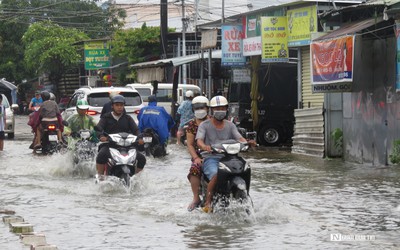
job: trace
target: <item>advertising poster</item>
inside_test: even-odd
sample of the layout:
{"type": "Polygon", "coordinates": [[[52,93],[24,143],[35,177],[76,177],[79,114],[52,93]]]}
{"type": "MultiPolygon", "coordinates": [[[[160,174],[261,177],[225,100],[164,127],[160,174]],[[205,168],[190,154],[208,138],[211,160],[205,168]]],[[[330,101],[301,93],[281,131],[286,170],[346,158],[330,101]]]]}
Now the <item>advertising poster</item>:
{"type": "Polygon", "coordinates": [[[243,56],[242,47],[243,49],[242,43],[243,33],[242,29],[242,25],[223,25],[221,29],[222,42],[222,53],[221,62],[222,66],[240,66],[245,65],[246,61],[246,57],[243,56]]]}
{"type": "Polygon", "coordinates": [[[286,17],[261,17],[261,23],[262,31],[261,35],[262,43],[262,57],[261,61],[264,63],[288,62],[289,58],[289,53],[287,45],[287,21],[286,17]]]}
{"type": "Polygon", "coordinates": [[[288,36],[288,47],[296,46],[300,46],[309,45],[311,40],[311,33],[317,32],[317,6],[310,6],[296,9],[292,9],[287,11],[288,36]]]}
{"type": "Polygon", "coordinates": [[[353,78],[354,48],[354,36],[346,36],[328,40],[316,41],[312,42],[310,47],[311,53],[310,53],[312,76],[312,84],[323,84],[343,82],[352,82],[353,78]]]}
{"type": "Polygon", "coordinates": [[[109,46],[108,45],[107,41],[93,41],[91,42],[85,42],[84,46],[85,64],[85,69],[88,70],[93,70],[97,69],[106,68],[110,66],[109,46]]]}

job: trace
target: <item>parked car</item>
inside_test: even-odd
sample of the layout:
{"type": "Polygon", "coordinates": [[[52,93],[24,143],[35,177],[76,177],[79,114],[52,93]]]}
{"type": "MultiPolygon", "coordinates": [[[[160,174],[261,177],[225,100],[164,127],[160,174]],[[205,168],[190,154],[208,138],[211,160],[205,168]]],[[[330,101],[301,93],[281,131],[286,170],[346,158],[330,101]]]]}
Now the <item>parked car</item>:
{"type": "Polygon", "coordinates": [[[100,120],[100,115],[104,104],[110,101],[109,94],[112,92],[117,92],[125,97],[126,102],[125,107],[126,112],[133,117],[136,123],[138,123],[137,116],[140,110],[144,106],[142,103],[142,99],[140,95],[136,90],[132,88],[122,87],[101,87],[93,88],[88,86],[86,87],[82,87],[75,91],[62,113],[62,118],[65,120],[69,118],[72,115],[77,113],[76,108],[76,104],[79,99],[85,99],[89,104],[89,109],[87,113],[93,117],[96,123],[100,120]]]}
{"type": "Polygon", "coordinates": [[[4,105],[6,114],[6,118],[5,135],[6,133],[9,139],[10,139],[14,138],[15,132],[15,122],[14,111],[18,110],[19,106],[16,104],[14,104],[10,105],[8,100],[6,96],[4,94],[0,94],[2,95],[2,105],[4,105]]]}
{"type": "MultiPolygon", "coordinates": [[[[172,95],[173,91],[172,92],[173,84],[171,83],[159,83],[157,93],[157,105],[164,107],[169,114],[171,114],[172,95]]],[[[150,95],[153,93],[153,87],[151,83],[142,84],[140,83],[135,83],[131,84],[127,84],[126,87],[131,87],[137,90],[140,94],[142,98],[145,105],[147,105],[148,97],[150,95]]],[[[184,101],[184,97],[187,90],[192,90],[195,96],[196,96],[201,94],[200,87],[190,84],[178,84],[177,99],[178,104],[184,101]]]]}

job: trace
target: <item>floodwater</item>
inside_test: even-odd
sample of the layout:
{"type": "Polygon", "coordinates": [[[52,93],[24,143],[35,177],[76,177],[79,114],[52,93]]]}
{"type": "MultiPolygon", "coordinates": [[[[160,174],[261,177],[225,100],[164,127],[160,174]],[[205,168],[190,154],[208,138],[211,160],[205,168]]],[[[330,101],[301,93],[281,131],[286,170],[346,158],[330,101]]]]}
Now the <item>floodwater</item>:
{"type": "MultiPolygon", "coordinates": [[[[34,231],[45,233],[48,244],[54,244],[60,249],[236,249],[400,249],[399,231],[400,227],[400,167],[380,168],[344,163],[337,159],[327,160],[295,155],[286,150],[259,148],[244,155],[252,167],[252,180],[250,193],[254,204],[252,214],[248,215],[238,208],[227,214],[206,214],[199,211],[187,212],[186,208],[191,199],[191,191],[186,177],[189,166],[189,155],[184,147],[171,144],[168,149],[169,155],[163,159],[148,158],[148,162],[143,172],[132,180],[133,185],[130,191],[117,185],[95,184],[94,179],[87,176],[75,176],[71,173],[72,160],[68,154],[48,156],[34,155],[28,148],[31,139],[26,116],[18,116],[16,138],[5,142],[5,150],[0,153],[0,208],[13,210],[34,226],[34,231]]],[[[0,222],[0,249],[30,249],[21,243],[18,236],[9,232],[8,226],[0,222]]]]}

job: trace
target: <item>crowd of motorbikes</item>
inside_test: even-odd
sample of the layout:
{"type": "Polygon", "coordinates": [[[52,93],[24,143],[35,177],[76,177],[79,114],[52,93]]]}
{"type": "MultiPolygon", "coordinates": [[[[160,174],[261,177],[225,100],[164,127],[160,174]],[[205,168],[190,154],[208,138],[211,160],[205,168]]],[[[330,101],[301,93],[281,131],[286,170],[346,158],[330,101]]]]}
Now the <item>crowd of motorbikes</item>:
{"type": "MultiPolygon", "coordinates": [[[[142,133],[137,136],[126,133],[108,134],[97,127],[93,130],[81,130],[72,134],[68,137],[64,136],[60,142],[57,137],[57,131],[60,127],[56,120],[52,122],[42,122],[43,131],[41,141],[41,154],[52,154],[60,152],[70,151],[72,154],[74,174],[83,175],[95,176],[96,182],[100,182],[100,178],[97,174],[94,163],[98,148],[102,147],[102,144],[107,143],[110,149],[111,157],[108,162],[106,168],[107,178],[114,178],[122,182],[125,187],[129,188],[131,184],[131,178],[134,174],[136,169],[136,161],[137,151],[144,152],[146,156],[161,157],[167,155],[165,145],[160,145],[157,133],[151,128],[145,129],[142,133]],[[108,138],[107,142],[100,142],[93,140],[93,136],[97,138],[96,133],[100,133],[104,135],[108,138]]],[[[212,145],[213,153],[223,154],[224,156],[220,162],[217,175],[217,184],[212,205],[214,211],[223,210],[228,207],[233,200],[243,204],[252,206],[252,202],[249,194],[251,175],[250,165],[238,154],[241,152],[247,151],[249,147],[247,144],[234,141],[227,141],[217,145],[212,145]]],[[[200,192],[203,203],[206,198],[206,193],[208,181],[206,177],[202,176],[200,192]]],[[[249,139],[256,138],[256,135],[243,131],[239,131],[249,139]]],[[[67,122],[63,120],[62,125],[68,126],[67,122]]],[[[184,134],[183,141],[186,138],[184,134]]]]}

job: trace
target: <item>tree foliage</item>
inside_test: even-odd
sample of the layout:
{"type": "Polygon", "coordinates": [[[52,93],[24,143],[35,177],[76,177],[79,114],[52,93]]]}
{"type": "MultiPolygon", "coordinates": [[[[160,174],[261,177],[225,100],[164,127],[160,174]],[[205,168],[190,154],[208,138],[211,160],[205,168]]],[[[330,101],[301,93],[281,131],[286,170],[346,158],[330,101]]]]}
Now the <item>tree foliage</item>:
{"type": "Polygon", "coordinates": [[[160,56],[161,52],[160,47],[160,27],[147,27],[145,23],[141,28],[130,29],[126,30],[120,30],[116,32],[113,38],[112,45],[111,54],[116,57],[126,58],[130,63],[134,63],[141,62],[151,59],[156,59],[160,56]]]}
{"type": "Polygon", "coordinates": [[[64,28],[49,21],[33,23],[24,35],[22,39],[25,46],[25,61],[28,68],[33,69],[39,74],[45,72],[49,74],[49,78],[52,83],[57,83],[61,78],[66,69],[77,65],[82,59],[82,55],[74,44],[78,41],[89,39],[89,37],[84,33],[73,28],[64,28]]]}
{"type": "Polygon", "coordinates": [[[67,1],[61,0],[0,0],[0,78],[5,77],[8,81],[20,83],[23,79],[29,79],[35,76],[36,68],[34,72],[30,72],[31,66],[26,67],[24,57],[24,47],[22,43],[22,37],[30,25],[35,23],[49,20],[62,27],[74,28],[85,33],[91,38],[102,38],[111,36],[117,30],[122,27],[126,12],[123,10],[117,9],[108,1],[100,5],[98,0],[71,0],[67,1]]]}

